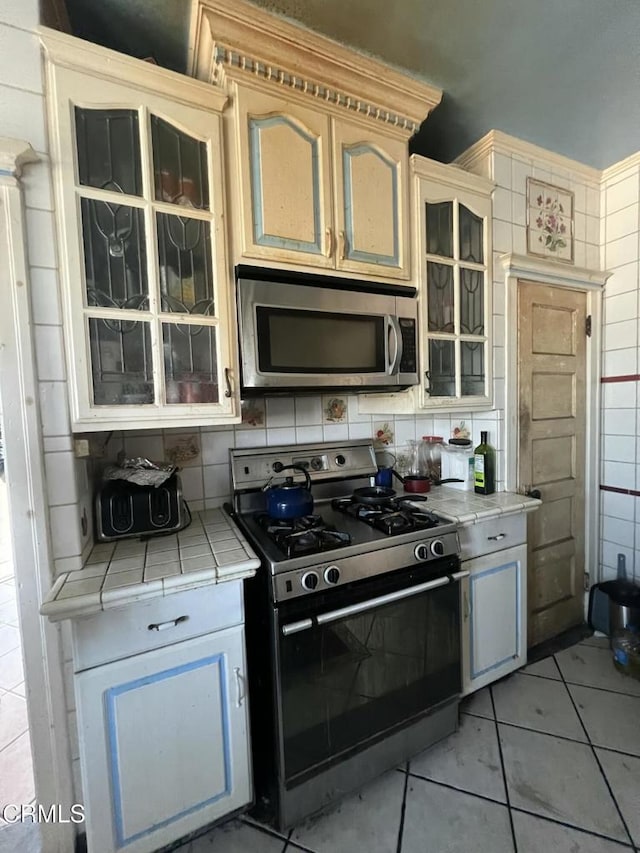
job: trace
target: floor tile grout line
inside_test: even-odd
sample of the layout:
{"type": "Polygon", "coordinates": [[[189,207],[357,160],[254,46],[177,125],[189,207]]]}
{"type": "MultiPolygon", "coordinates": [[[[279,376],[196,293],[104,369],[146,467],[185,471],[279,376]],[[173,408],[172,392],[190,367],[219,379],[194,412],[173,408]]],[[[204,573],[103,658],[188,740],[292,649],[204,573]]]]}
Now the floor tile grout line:
{"type": "Polygon", "coordinates": [[[608,836],[583,827],[577,824],[573,824],[518,806],[511,806],[513,812],[520,813],[570,829],[578,831],[603,840],[616,843],[629,848],[633,849],[633,841],[632,843],[608,836]]]}
{"type": "Polygon", "coordinates": [[[423,776],[413,771],[409,771],[408,776],[419,779],[439,786],[449,790],[465,794],[493,804],[499,805],[508,809],[507,803],[503,801],[472,791],[444,782],[423,776]]]}
{"type": "Polygon", "coordinates": [[[402,847],[404,826],[405,820],[406,806],[410,769],[410,762],[407,760],[405,767],[404,785],[400,816],[400,822],[399,826],[396,853],[401,853],[402,847]]]}
{"type": "Polygon", "coordinates": [[[510,797],[503,752],[495,703],[492,686],[489,686],[489,692],[494,718],[494,723],[500,759],[504,787],[513,844],[514,853],[518,853],[518,846],[515,832],[515,828],[511,808],[510,797]]]}
{"type": "Polygon", "coordinates": [[[625,691],[600,687],[588,684],[567,680],[566,681],[562,675],[558,678],[552,678],[549,676],[539,675],[525,672],[521,670],[522,671],[516,671],[516,674],[525,675],[531,678],[537,678],[558,683],[558,682],[563,681],[567,684],[573,686],[584,687],[603,692],[614,693],[618,695],[622,695],[629,696],[640,699],[640,695],[636,693],[630,693],[625,691]]]}
{"type": "MultiPolygon", "coordinates": [[[[626,821],[603,768],[586,726],[583,720],[576,702],[561,671],[562,679],[572,704],[577,714],[584,731],[587,738],[587,742],[591,750],[605,784],[621,820],[630,842],[631,846],[634,846],[634,840],[631,834],[626,821]]],[[[613,691],[607,691],[605,692],[616,693],[613,691]]]]}

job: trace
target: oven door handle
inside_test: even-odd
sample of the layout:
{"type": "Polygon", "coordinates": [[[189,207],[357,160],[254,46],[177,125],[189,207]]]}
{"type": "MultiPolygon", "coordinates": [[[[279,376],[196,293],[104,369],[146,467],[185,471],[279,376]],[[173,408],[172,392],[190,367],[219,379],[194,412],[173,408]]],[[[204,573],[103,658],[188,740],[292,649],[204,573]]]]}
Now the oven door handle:
{"type": "Polygon", "coordinates": [[[356,604],[318,615],[315,620],[320,625],[336,621],[342,618],[368,611],[375,608],[411,597],[420,593],[442,587],[450,583],[449,576],[440,578],[387,594],[356,604]]]}

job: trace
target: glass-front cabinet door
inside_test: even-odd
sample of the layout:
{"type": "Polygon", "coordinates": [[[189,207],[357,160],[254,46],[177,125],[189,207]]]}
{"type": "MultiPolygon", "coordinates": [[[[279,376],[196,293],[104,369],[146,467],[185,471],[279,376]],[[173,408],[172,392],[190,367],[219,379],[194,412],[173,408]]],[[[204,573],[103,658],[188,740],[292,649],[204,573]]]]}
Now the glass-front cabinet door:
{"type": "MultiPolygon", "coordinates": [[[[428,407],[473,409],[489,407],[492,397],[491,282],[491,203],[489,195],[466,191],[462,188],[421,176],[417,178],[418,222],[420,231],[419,252],[420,285],[422,297],[423,406],[428,407]]],[[[428,161],[430,170],[442,166],[428,161]]],[[[469,180],[483,180],[468,175],[469,180]]]]}
{"type": "Polygon", "coordinates": [[[167,73],[151,67],[143,71],[145,90],[100,80],[54,65],[50,70],[56,97],[56,150],[54,155],[62,207],[66,335],[74,427],[81,430],[150,424],[181,425],[236,419],[230,305],[224,241],[220,116],[210,109],[173,101],[161,94],[167,73]]]}

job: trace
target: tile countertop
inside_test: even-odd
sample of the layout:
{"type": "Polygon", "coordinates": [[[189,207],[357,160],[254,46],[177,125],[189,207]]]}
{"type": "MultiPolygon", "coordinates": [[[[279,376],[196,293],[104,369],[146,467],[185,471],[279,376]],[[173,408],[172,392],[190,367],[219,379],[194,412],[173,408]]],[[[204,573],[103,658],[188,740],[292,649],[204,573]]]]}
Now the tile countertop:
{"type": "Polygon", "coordinates": [[[540,500],[509,492],[497,492],[488,496],[478,495],[472,490],[463,490],[455,489],[445,486],[439,486],[431,489],[426,495],[428,509],[449,520],[455,522],[460,526],[466,526],[495,517],[511,514],[536,510],[541,504],[540,500]]]}
{"type": "Polygon", "coordinates": [[[176,534],[143,540],[127,539],[95,545],[82,569],[60,575],[41,605],[40,613],[53,621],[80,617],[124,605],[136,600],[167,595],[195,587],[251,577],[260,565],[260,561],[239,530],[221,509],[194,513],[192,522],[186,529],[176,534]]]}

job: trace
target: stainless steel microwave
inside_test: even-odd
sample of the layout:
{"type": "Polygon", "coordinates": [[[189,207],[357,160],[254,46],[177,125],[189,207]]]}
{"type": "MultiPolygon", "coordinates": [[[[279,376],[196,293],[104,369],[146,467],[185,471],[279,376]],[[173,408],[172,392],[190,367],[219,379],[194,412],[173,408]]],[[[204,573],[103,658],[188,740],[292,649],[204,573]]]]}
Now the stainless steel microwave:
{"type": "Polygon", "coordinates": [[[236,270],[242,390],[245,396],[307,391],[335,391],[354,392],[399,390],[418,383],[417,322],[417,302],[415,289],[405,286],[387,285],[239,265],[236,270]]]}

